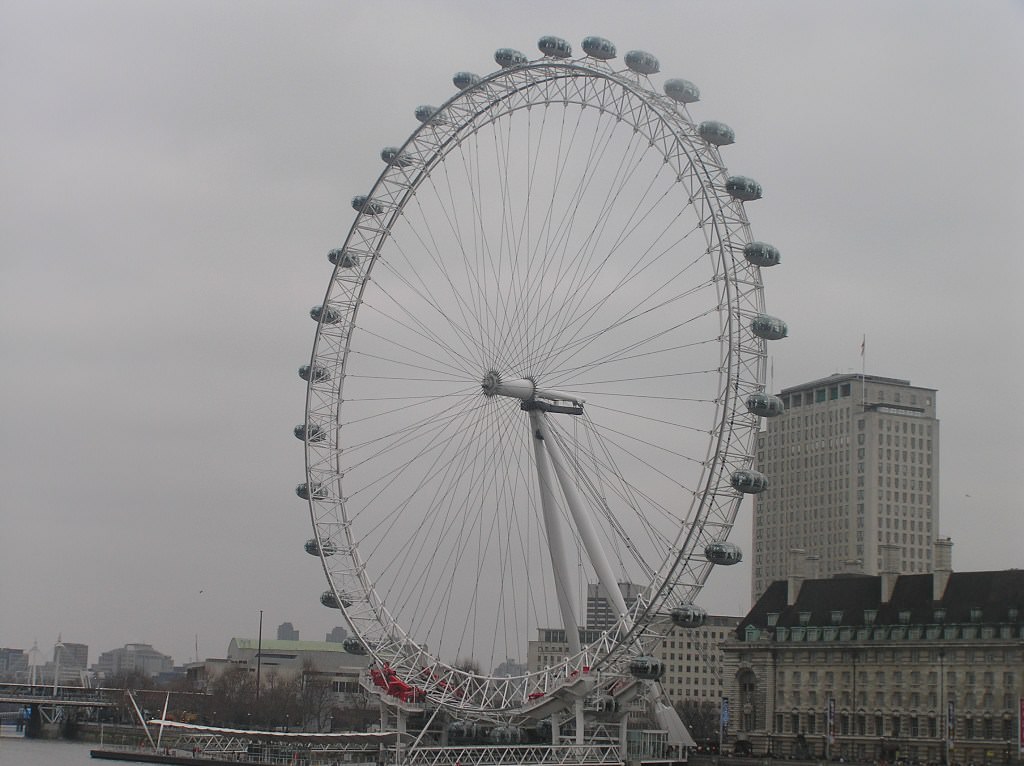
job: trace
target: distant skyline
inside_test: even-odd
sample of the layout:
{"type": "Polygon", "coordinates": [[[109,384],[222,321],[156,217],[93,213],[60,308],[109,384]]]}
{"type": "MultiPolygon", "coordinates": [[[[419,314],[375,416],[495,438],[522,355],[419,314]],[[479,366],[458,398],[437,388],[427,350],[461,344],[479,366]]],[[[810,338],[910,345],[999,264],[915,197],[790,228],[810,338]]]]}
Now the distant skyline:
{"type": "MultiPolygon", "coordinates": [[[[0,646],[51,652],[59,634],[98,653],[133,642],[149,643],[179,664],[194,656],[222,657],[232,636],[256,637],[261,609],[266,637],[288,620],[305,636],[326,636],[340,616],[318,603],[325,584],[322,568],[301,546],[311,533],[308,508],[293,493],[304,472],[301,446],[290,431],[302,420],[305,389],[295,370],[309,358],[314,328],[307,312],[324,294],[330,271],[325,255],[343,239],[354,216],[348,200],[368,189],[381,170],[380,148],[401,142],[415,126],[414,107],[447,99],[456,70],[492,71],[497,47],[515,47],[534,58],[538,37],[554,33],[577,45],[593,33],[660,57],[659,79],[685,76],[702,89],[694,117],[728,122],[738,139],[722,153],[731,171],[759,179],[765,198],[747,206],[754,236],[779,246],[783,264],[765,275],[767,310],[789,322],[790,337],[771,346],[774,391],[836,372],[867,372],[937,389],[941,432],[940,535],[953,538],[953,566],[957,571],[1020,568],[1024,522],[1017,485],[1024,427],[1017,405],[1024,361],[1017,339],[1024,268],[1015,248],[1024,201],[1024,4],[1016,0],[827,3],[793,0],[764,4],[725,0],[489,4],[459,0],[374,4],[94,0],[41,3],[11,0],[0,9],[0,90],[6,113],[0,125],[0,352],[4,360],[0,420],[0,646]]],[[[749,606],[750,563],[714,572],[699,601],[711,613],[744,614],[749,606]]],[[[732,540],[750,550],[750,504],[745,500],[732,540]]]]}

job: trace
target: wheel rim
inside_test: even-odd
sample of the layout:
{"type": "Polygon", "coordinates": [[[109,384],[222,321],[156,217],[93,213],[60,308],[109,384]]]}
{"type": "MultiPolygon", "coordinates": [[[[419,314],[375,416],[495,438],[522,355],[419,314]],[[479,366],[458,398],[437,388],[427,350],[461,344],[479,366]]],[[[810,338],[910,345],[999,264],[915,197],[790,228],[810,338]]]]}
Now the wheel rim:
{"type": "MultiPolygon", "coordinates": [[[[743,408],[742,398],[763,388],[765,343],[749,332],[749,320],[764,311],[759,271],[741,255],[751,236],[742,205],[730,198],[718,149],[702,138],[683,106],[653,92],[647,79],[592,60],[541,60],[495,72],[450,99],[398,149],[357,213],[320,312],[311,365],[324,373],[309,380],[306,425],[328,436],[305,444],[313,523],[329,582],[351,626],[375,658],[441,702],[465,709],[508,711],[584,667],[614,670],[658,641],[656,618],[681,601],[692,601],[710,572],[702,548],[727,536],[740,502],[729,475],[748,466],[756,419],[743,408]],[[553,417],[554,434],[570,454],[618,576],[643,587],[628,616],[590,640],[581,652],[524,677],[494,678],[489,671],[507,657],[520,657],[539,627],[560,627],[539,505],[527,421],[516,400],[492,394],[496,380],[524,379],[586,399],[584,414],[553,417]],[[480,664],[479,671],[457,667],[467,657],[480,664]]],[[[595,573],[581,551],[572,588],[578,601],[595,573]]],[[[577,551],[583,550],[567,519],[562,519],[577,551]]]]}

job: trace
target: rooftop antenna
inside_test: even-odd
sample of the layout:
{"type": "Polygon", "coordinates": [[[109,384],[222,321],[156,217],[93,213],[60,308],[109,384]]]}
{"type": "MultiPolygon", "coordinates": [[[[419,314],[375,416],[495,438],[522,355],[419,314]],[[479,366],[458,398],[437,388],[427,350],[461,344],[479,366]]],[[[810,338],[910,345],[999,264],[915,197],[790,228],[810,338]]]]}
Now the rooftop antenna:
{"type": "Polygon", "coordinates": [[[862,410],[866,410],[866,334],[862,334],[862,339],[861,350],[862,364],[862,410]]]}

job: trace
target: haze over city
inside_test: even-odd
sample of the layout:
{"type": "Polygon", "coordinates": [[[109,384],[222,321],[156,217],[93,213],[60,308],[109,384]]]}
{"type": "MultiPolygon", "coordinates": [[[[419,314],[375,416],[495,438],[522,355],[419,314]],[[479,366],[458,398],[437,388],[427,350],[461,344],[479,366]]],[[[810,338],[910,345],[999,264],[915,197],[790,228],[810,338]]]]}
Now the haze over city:
{"type": "MultiPolygon", "coordinates": [[[[307,507],[293,492],[303,475],[302,449],[290,430],[303,419],[304,387],[295,370],[309,358],[314,329],[307,310],[322,299],[330,272],[325,254],[342,241],[354,216],[348,200],[367,190],[381,170],[379,149],[402,142],[415,126],[414,107],[448,98],[454,71],[493,71],[495,48],[514,47],[534,57],[539,36],[556,34],[575,44],[592,33],[659,56],[663,78],[684,76],[702,88],[694,117],[727,121],[738,140],[722,152],[730,169],[761,181],[765,198],[746,207],[755,235],[780,247],[784,264],[765,276],[768,310],[789,322],[790,337],[771,346],[772,390],[843,371],[899,377],[936,390],[942,433],[941,535],[953,537],[955,570],[1018,568],[1024,527],[1016,484],[1024,421],[1015,407],[1024,364],[1016,339],[1023,268],[1013,252],[1024,195],[1018,176],[1024,168],[1024,5],[1016,1],[828,4],[787,0],[769,5],[732,2],[501,4],[470,3],[6,3],[0,14],[0,92],[6,105],[0,171],[6,221],[0,229],[0,344],[4,357],[0,475],[0,646],[51,650],[58,637],[90,645],[90,657],[128,642],[145,642],[181,661],[223,655],[232,636],[255,636],[262,609],[265,637],[288,620],[308,639],[321,639],[341,618],[318,603],[325,576],[301,545],[311,535],[307,507]]],[[[749,606],[750,572],[746,565],[715,573],[700,602],[711,612],[741,615],[749,606]]],[[[750,548],[749,500],[731,539],[750,548]]]]}

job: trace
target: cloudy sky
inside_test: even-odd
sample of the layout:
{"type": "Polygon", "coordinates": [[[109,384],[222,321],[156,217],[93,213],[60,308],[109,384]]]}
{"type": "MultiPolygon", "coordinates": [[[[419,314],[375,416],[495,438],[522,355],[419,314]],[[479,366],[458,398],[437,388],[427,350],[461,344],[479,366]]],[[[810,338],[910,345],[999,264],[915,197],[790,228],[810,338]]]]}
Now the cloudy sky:
{"type": "MultiPolygon", "coordinates": [[[[702,88],[695,118],[724,120],[738,136],[723,154],[731,170],[760,180],[766,198],[747,207],[756,236],[780,246],[784,265],[766,274],[768,310],[790,322],[791,338],[773,345],[774,389],[861,367],[860,340],[866,335],[866,371],[937,389],[942,432],[941,533],[954,539],[954,566],[960,570],[1020,567],[1024,523],[1018,486],[1024,430],[1019,404],[1022,380],[1020,227],[1024,198],[1024,6],[1019,0],[864,2],[472,2],[7,2],[0,5],[0,391],[0,646],[50,649],[59,635],[99,651],[143,641],[182,660],[223,654],[232,635],[255,635],[262,609],[266,636],[288,619],[310,639],[322,639],[338,617],[318,604],[324,574],[301,547],[309,533],[308,510],[292,491],[303,475],[302,452],[290,429],[303,418],[304,390],[295,369],[308,358],[314,328],[307,311],[322,298],[330,272],[325,253],[343,240],[353,216],[348,199],[367,190],[381,169],[378,151],[412,131],[414,106],[446,100],[455,71],[491,72],[495,48],[509,46],[535,56],[538,37],[555,33],[576,45],[591,33],[658,55],[664,77],[686,77],[702,88]]],[[[703,602],[713,612],[740,613],[748,607],[749,571],[741,567],[712,580],[703,602]]],[[[748,506],[734,539],[749,544],[748,506]]]]}

